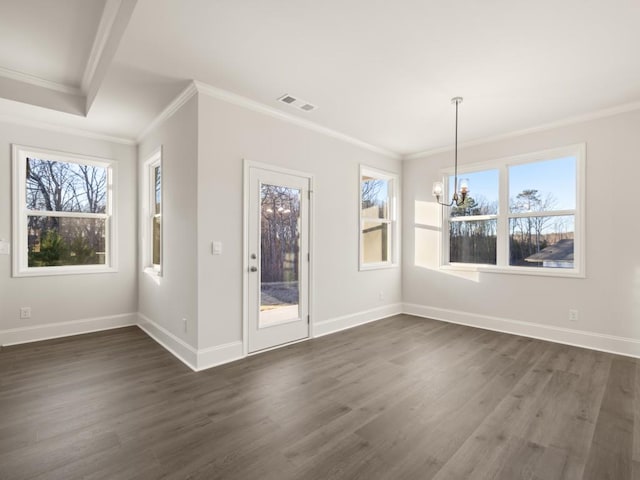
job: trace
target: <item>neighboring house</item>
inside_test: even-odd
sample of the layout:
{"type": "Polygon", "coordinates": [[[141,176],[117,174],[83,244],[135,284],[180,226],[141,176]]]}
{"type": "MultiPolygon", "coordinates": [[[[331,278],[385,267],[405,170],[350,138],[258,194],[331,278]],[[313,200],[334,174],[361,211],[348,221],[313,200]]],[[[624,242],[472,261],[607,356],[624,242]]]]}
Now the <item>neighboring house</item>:
{"type": "Polygon", "coordinates": [[[563,239],[526,258],[525,261],[538,263],[542,262],[542,267],[569,268],[573,268],[574,264],[574,239],[563,239]]]}

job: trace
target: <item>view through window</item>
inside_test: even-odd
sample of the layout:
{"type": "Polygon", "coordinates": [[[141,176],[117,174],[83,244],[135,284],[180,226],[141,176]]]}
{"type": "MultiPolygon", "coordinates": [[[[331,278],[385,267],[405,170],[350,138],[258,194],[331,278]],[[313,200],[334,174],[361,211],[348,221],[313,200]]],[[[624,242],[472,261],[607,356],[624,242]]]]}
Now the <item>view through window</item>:
{"type": "Polygon", "coordinates": [[[394,192],[396,179],[394,175],[363,167],[361,171],[360,192],[360,220],[361,224],[360,233],[360,244],[361,248],[360,261],[361,268],[372,268],[390,265],[393,263],[393,250],[395,243],[395,217],[394,192]]]}
{"type": "MultiPolygon", "coordinates": [[[[565,269],[577,272],[581,267],[575,254],[577,246],[582,240],[578,226],[582,221],[579,197],[583,186],[579,184],[584,157],[583,148],[578,146],[549,152],[546,156],[538,154],[487,164],[485,169],[465,171],[458,176],[468,180],[470,192],[464,205],[450,208],[447,217],[447,264],[471,264],[501,267],[511,267],[515,270],[532,269],[565,269]]],[[[454,177],[449,175],[447,184],[450,192],[453,188],[454,177]]]]}
{"type": "Polygon", "coordinates": [[[20,271],[54,271],[63,267],[107,266],[109,262],[110,180],[110,163],[64,157],[54,152],[35,152],[15,149],[16,172],[21,172],[15,180],[18,193],[16,209],[17,228],[16,249],[20,271]]]}

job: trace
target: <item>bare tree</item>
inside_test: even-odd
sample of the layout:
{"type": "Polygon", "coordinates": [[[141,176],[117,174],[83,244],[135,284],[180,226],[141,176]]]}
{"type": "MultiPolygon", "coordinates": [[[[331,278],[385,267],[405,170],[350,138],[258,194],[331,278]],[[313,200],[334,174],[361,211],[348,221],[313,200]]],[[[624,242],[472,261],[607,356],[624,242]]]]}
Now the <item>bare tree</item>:
{"type": "MultiPolygon", "coordinates": [[[[26,207],[32,211],[102,213],[106,212],[107,198],[107,170],[103,167],[47,160],[28,158],[26,164],[26,207]]],[[[41,215],[33,214],[28,218],[30,264],[53,265],[63,263],[95,263],[96,253],[104,250],[104,240],[105,228],[103,219],[89,218],[64,218],[59,216],[41,215]]]]}

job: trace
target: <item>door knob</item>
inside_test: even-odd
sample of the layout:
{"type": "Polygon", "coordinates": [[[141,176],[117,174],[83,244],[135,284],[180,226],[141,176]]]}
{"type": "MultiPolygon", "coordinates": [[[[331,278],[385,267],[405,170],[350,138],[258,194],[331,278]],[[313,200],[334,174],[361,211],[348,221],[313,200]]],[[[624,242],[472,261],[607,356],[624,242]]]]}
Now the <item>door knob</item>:
{"type": "Polygon", "coordinates": [[[249,270],[251,271],[249,272],[257,272],[258,268],[255,266],[251,266],[249,270]]]}

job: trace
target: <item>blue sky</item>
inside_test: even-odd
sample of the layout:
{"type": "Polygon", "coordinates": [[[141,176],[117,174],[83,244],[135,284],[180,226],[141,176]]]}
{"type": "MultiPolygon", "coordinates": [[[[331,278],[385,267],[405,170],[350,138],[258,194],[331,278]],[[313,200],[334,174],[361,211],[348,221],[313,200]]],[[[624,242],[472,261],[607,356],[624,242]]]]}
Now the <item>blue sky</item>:
{"type": "MultiPolygon", "coordinates": [[[[519,193],[526,189],[535,189],[539,191],[540,197],[544,199],[549,192],[556,198],[554,210],[575,208],[576,190],[576,160],[573,156],[513,166],[509,167],[509,194],[512,199],[519,193]]],[[[475,198],[483,197],[490,202],[498,200],[499,171],[495,169],[478,172],[459,174],[459,178],[467,178],[469,183],[470,195],[475,198]]],[[[450,177],[450,192],[453,187],[453,177],[450,177]]]]}

